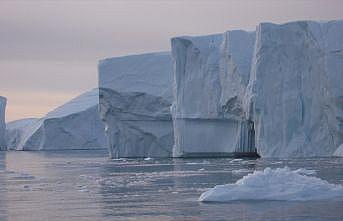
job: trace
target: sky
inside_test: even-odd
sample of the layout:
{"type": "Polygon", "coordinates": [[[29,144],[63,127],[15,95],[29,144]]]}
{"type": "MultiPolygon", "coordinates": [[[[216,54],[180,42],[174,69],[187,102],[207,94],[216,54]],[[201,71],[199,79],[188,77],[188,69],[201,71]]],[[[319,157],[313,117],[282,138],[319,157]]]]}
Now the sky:
{"type": "Polygon", "coordinates": [[[170,38],[181,35],[204,35],[214,33],[221,33],[227,30],[235,29],[254,30],[258,23],[263,22],[283,23],[296,20],[328,20],[343,19],[343,0],[242,0],[222,1],[218,0],[170,1],[163,0],[146,1],[142,0],[110,1],[103,0],[95,1],[78,0],[60,1],[8,1],[0,0],[0,95],[7,97],[6,122],[29,117],[42,117],[48,112],[78,95],[97,86],[97,64],[100,59],[131,54],[159,51],[167,51],[170,47],[170,38]]]}

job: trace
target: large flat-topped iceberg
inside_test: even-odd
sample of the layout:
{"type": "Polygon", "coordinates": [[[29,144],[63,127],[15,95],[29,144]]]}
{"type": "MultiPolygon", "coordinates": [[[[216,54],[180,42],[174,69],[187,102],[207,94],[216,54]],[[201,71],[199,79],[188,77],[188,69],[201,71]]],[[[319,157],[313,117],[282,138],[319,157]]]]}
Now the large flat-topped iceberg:
{"type": "Polygon", "coordinates": [[[343,141],[343,21],[333,21],[322,23],[307,21],[300,21],[279,25],[267,23],[260,24],[257,29],[255,51],[249,85],[248,101],[252,118],[255,124],[256,134],[256,145],[260,154],[265,157],[293,157],[330,156],[343,141]]]}
{"type": "Polygon", "coordinates": [[[253,53],[255,37],[255,32],[237,31],[229,31],[223,34],[195,37],[176,37],[171,40],[172,48],[172,52],[174,59],[174,97],[173,112],[175,143],[173,157],[213,156],[222,156],[254,152],[255,150],[253,143],[253,124],[246,119],[243,110],[243,100],[246,86],[248,82],[250,71],[250,64],[253,53]]]}
{"type": "Polygon", "coordinates": [[[280,25],[268,23],[261,23],[255,32],[237,31],[229,31],[223,34],[195,37],[178,37],[171,40],[174,63],[174,98],[172,111],[173,115],[175,140],[174,156],[202,156],[225,155],[238,152],[243,153],[252,152],[256,149],[262,157],[291,157],[330,156],[343,142],[343,21],[333,21],[320,23],[308,21],[300,21],[280,25]]]}
{"type": "Polygon", "coordinates": [[[6,130],[5,117],[6,99],[5,97],[0,96],[0,150],[6,150],[5,134],[6,130]]]}
{"type": "Polygon", "coordinates": [[[97,149],[106,147],[106,142],[103,125],[99,117],[98,106],[98,89],[94,89],[75,98],[63,105],[48,113],[45,117],[38,119],[29,119],[8,123],[7,142],[10,146],[10,149],[23,150],[53,150],[76,149],[97,149]]]}
{"type": "Polygon", "coordinates": [[[170,157],[172,152],[173,140],[173,128],[170,110],[172,99],[172,59],[169,53],[163,52],[112,58],[101,60],[98,67],[99,72],[100,104],[100,114],[101,118],[105,124],[105,129],[108,141],[110,156],[114,158],[123,157],[170,157]]]}
{"type": "Polygon", "coordinates": [[[151,53],[110,58],[104,59],[99,61],[98,69],[99,73],[99,86],[102,88],[112,89],[121,92],[140,92],[164,98],[171,102],[172,100],[172,87],[171,83],[173,78],[172,71],[172,62],[170,52],[159,52],[157,53],[151,53]]]}

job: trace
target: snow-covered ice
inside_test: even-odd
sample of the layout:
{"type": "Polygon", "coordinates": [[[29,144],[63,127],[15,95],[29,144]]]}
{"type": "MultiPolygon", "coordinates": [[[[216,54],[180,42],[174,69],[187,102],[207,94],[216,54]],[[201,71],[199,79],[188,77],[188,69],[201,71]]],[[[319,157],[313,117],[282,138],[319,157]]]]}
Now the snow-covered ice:
{"type": "Polygon", "coordinates": [[[10,149],[23,150],[52,150],[75,149],[97,149],[106,147],[106,141],[104,131],[104,127],[100,119],[98,109],[98,89],[94,89],[75,98],[63,105],[48,113],[45,117],[37,119],[25,119],[8,123],[7,126],[6,139],[10,149]]]}
{"type": "Polygon", "coordinates": [[[256,171],[253,173],[245,176],[233,184],[219,185],[205,192],[200,196],[199,201],[208,202],[228,202],[236,200],[271,200],[294,201],[306,201],[315,200],[334,199],[343,200],[343,186],[329,183],[326,181],[316,177],[304,175],[300,174],[307,170],[299,170],[293,171],[287,167],[283,168],[279,168],[275,169],[267,168],[262,171],[256,171]]]}
{"type": "Polygon", "coordinates": [[[7,148],[6,149],[5,135],[6,131],[5,116],[6,103],[7,101],[5,97],[0,96],[0,150],[6,150],[7,148]]]}
{"type": "Polygon", "coordinates": [[[105,125],[105,129],[108,141],[110,157],[114,158],[125,157],[167,157],[171,156],[173,141],[173,127],[170,109],[172,98],[172,59],[170,53],[166,52],[154,53],[112,58],[101,60],[98,67],[99,73],[99,84],[100,92],[99,96],[100,108],[100,115],[105,125]]]}

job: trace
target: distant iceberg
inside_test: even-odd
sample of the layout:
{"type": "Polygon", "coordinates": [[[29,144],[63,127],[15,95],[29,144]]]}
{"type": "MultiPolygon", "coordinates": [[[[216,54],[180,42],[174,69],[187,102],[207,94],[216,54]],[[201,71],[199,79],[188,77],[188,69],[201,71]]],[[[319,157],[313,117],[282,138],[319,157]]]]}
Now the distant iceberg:
{"type": "Polygon", "coordinates": [[[99,149],[106,148],[106,141],[104,131],[104,127],[100,119],[98,109],[98,89],[94,89],[75,98],[63,105],[48,113],[45,117],[38,119],[25,119],[8,123],[7,126],[6,138],[9,149],[22,150],[54,150],[77,149],[99,149]]]}
{"type": "Polygon", "coordinates": [[[35,122],[39,120],[38,118],[23,118],[25,119],[21,119],[13,121],[12,121],[6,124],[6,143],[8,150],[16,150],[19,144],[23,138],[24,135],[25,137],[26,130],[29,130],[30,126],[31,125],[35,123],[35,122]]]}
{"type": "Polygon", "coordinates": [[[206,202],[228,202],[236,200],[269,200],[292,201],[306,201],[332,199],[343,200],[343,186],[329,183],[326,181],[316,177],[304,175],[302,174],[313,174],[313,172],[302,169],[293,171],[286,167],[284,168],[279,168],[275,169],[267,168],[262,171],[256,171],[243,177],[243,178],[232,184],[219,185],[205,192],[200,196],[199,201],[206,202]]]}
{"type": "Polygon", "coordinates": [[[101,60],[98,67],[99,73],[99,86],[100,92],[99,96],[100,112],[101,118],[105,125],[105,129],[108,141],[110,156],[111,158],[130,157],[170,157],[172,152],[173,142],[173,127],[170,109],[172,98],[172,59],[170,53],[166,52],[154,53],[112,58],[101,60]]]}
{"type": "Polygon", "coordinates": [[[6,101],[7,101],[5,97],[0,96],[0,150],[6,150],[7,148],[6,149],[5,135],[6,131],[5,116],[6,101]]]}

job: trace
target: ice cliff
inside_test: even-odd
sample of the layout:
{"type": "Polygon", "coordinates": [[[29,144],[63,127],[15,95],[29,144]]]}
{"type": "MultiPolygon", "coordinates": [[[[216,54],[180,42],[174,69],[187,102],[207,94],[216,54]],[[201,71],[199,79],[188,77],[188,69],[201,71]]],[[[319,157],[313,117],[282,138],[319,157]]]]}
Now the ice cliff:
{"type": "Polygon", "coordinates": [[[171,39],[172,52],[174,59],[174,95],[173,112],[175,143],[173,154],[174,157],[210,156],[222,156],[254,152],[255,150],[253,142],[253,124],[246,119],[243,110],[243,102],[246,86],[248,82],[250,74],[250,65],[253,53],[255,38],[254,32],[238,31],[229,31],[223,34],[195,37],[179,37],[171,39]]]}
{"type": "Polygon", "coordinates": [[[6,138],[9,149],[24,150],[51,150],[74,149],[91,149],[106,148],[106,141],[104,131],[104,127],[99,117],[98,106],[98,89],[94,89],[75,98],[63,105],[48,113],[45,117],[38,119],[25,119],[8,123],[7,126],[7,134],[6,138]]]}
{"type": "Polygon", "coordinates": [[[260,154],[265,157],[293,157],[330,156],[343,141],[343,21],[333,21],[322,23],[307,21],[300,21],[279,25],[267,23],[260,24],[257,29],[256,36],[255,50],[252,65],[251,77],[249,83],[246,103],[251,117],[255,124],[256,134],[256,146],[260,154]]]}
{"type": "Polygon", "coordinates": [[[5,97],[0,96],[0,150],[6,150],[5,133],[6,128],[5,119],[5,115],[6,101],[7,101],[5,97]]]}
{"type": "Polygon", "coordinates": [[[172,108],[175,139],[174,156],[200,156],[227,155],[257,151],[262,157],[293,157],[330,156],[343,142],[343,21],[333,21],[320,23],[309,21],[298,21],[279,25],[268,23],[259,24],[255,32],[229,31],[223,34],[195,37],[176,37],[171,40],[172,52],[174,60],[174,99],[172,108]]]}
{"type": "Polygon", "coordinates": [[[167,157],[171,156],[173,141],[173,127],[170,109],[172,98],[172,59],[169,53],[163,52],[112,58],[101,60],[98,65],[99,77],[99,92],[100,116],[104,123],[109,147],[110,157],[114,158],[123,157],[167,157]]]}

